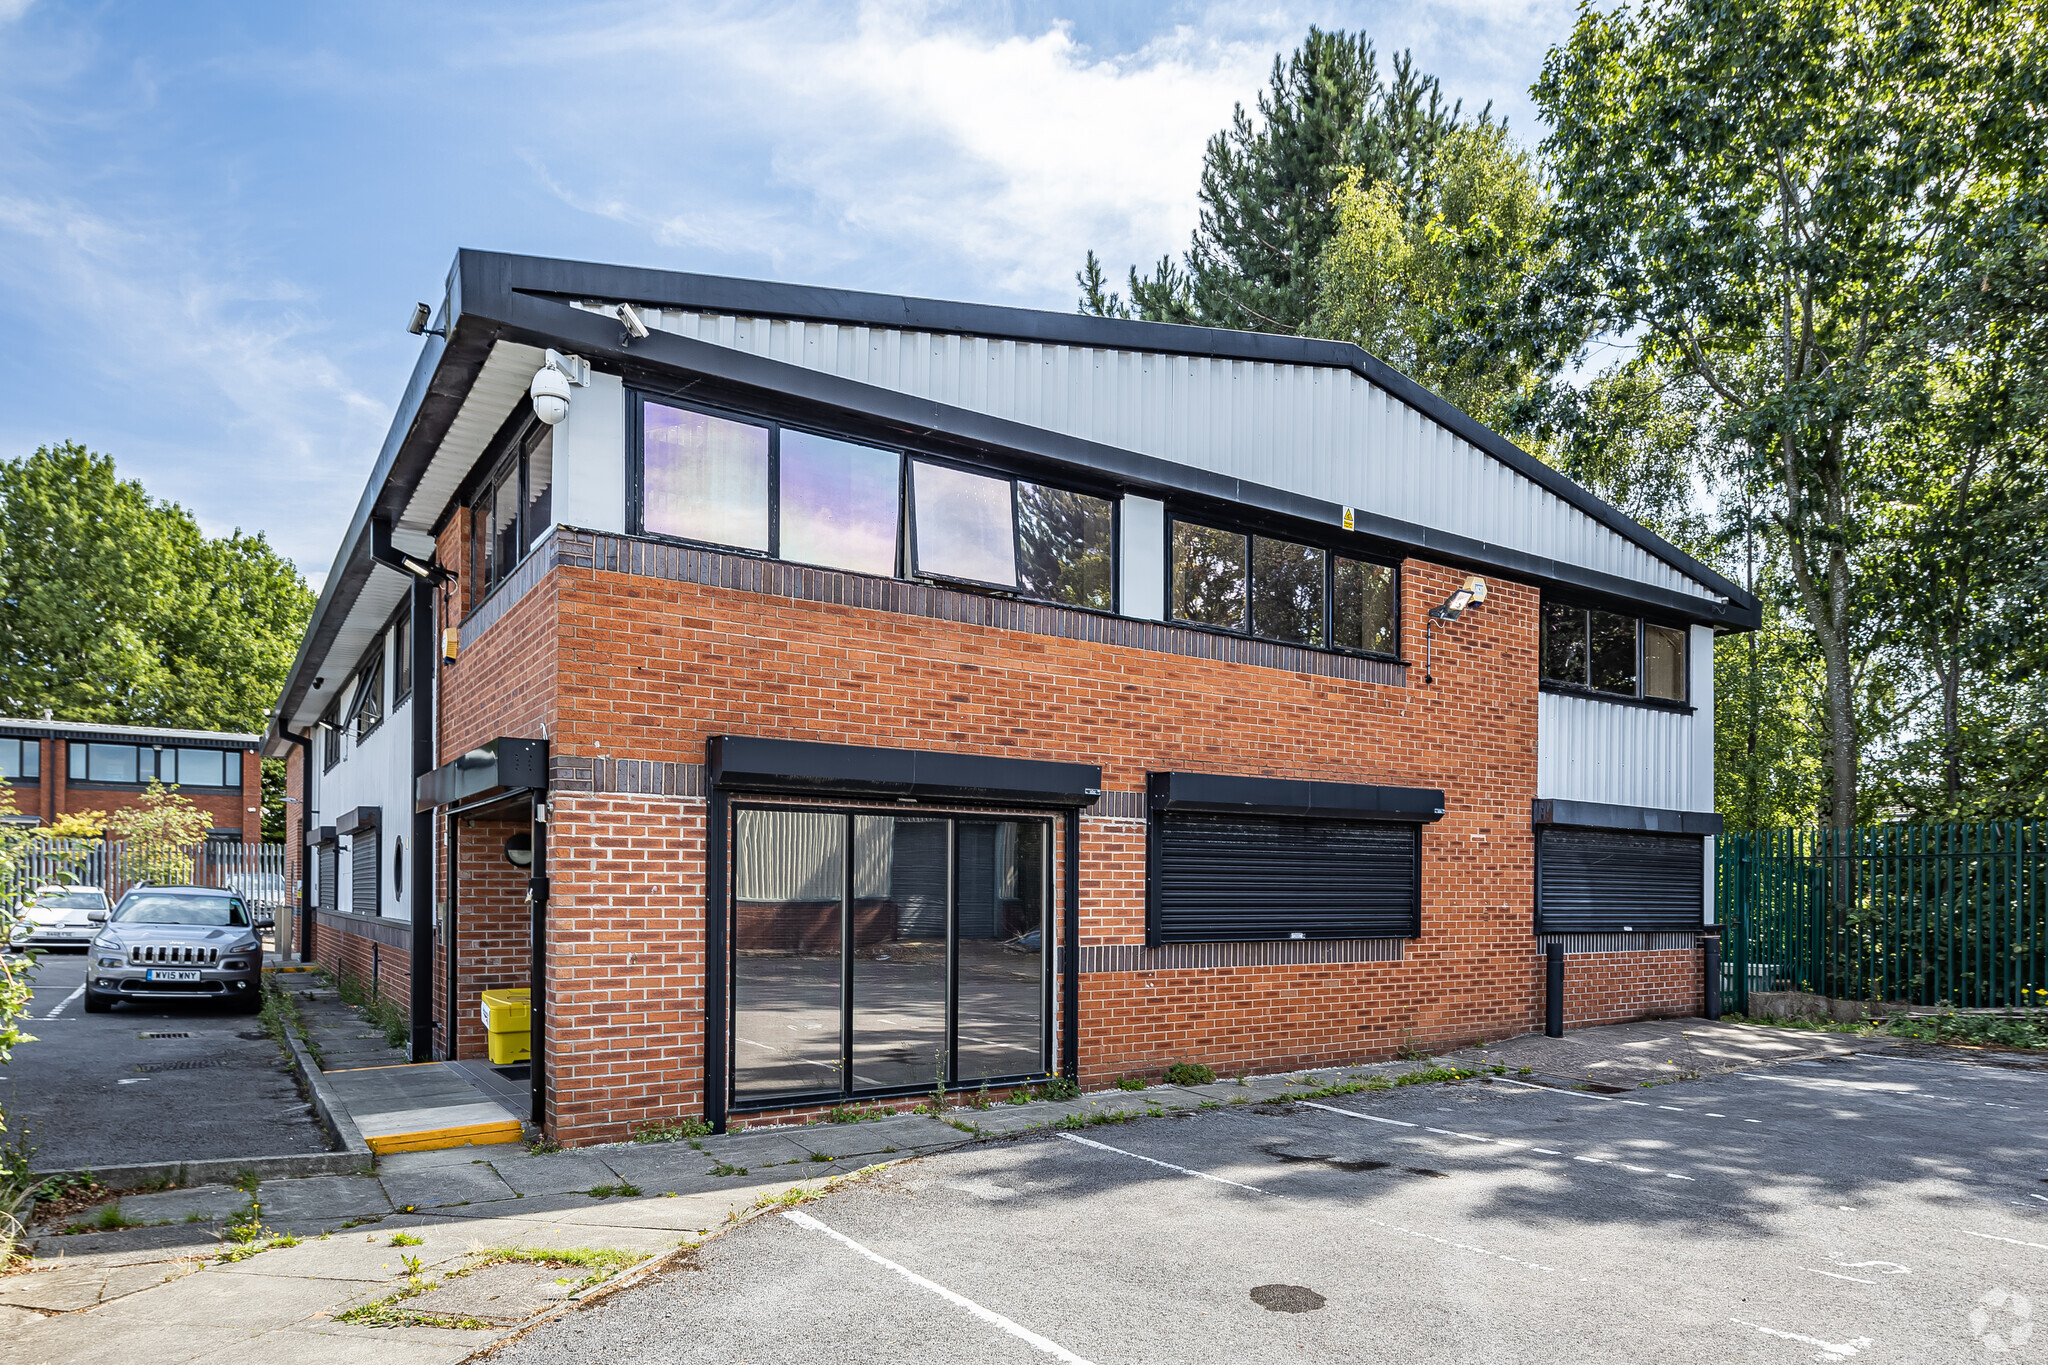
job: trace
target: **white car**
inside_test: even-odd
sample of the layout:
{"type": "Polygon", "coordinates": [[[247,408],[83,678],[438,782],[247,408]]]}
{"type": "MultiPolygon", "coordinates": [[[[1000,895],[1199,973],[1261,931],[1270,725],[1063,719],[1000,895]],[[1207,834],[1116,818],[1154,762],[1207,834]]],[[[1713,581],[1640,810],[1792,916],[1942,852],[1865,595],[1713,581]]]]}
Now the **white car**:
{"type": "Polygon", "coordinates": [[[110,908],[104,890],[90,886],[57,884],[42,886],[21,906],[7,944],[11,949],[66,947],[87,948],[110,908]]]}

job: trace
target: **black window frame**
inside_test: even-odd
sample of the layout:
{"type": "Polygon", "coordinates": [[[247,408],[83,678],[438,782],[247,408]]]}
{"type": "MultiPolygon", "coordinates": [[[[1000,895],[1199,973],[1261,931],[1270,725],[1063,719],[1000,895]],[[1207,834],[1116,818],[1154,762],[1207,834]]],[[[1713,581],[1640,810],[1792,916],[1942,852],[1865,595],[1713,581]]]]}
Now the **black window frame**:
{"type": "Polygon", "coordinates": [[[1693,645],[1688,624],[1616,609],[1577,598],[1544,594],[1540,601],[1538,650],[1539,686],[1543,691],[1690,714],[1696,709],[1692,701],[1691,682],[1693,645]],[[1592,681],[1591,615],[1594,611],[1632,619],[1635,624],[1635,688],[1632,693],[1594,687],[1592,681]],[[1679,670],[1681,696],[1670,699],[1645,692],[1647,632],[1652,627],[1678,632],[1681,643],[1679,670]],[[1580,681],[1553,677],[1550,670],[1550,616],[1555,608],[1579,613],[1585,670],[1580,681]]]}
{"type": "Polygon", "coordinates": [[[338,695],[322,715],[319,723],[323,731],[322,754],[322,774],[330,771],[341,762],[343,755],[341,711],[342,700],[338,695]]]}
{"type": "Polygon", "coordinates": [[[342,724],[353,734],[356,744],[360,745],[382,726],[391,709],[385,699],[385,653],[383,639],[380,635],[374,657],[354,675],[351,681],[352,690],[342,724]],[[374,699],[375,708],[367,726],[362,722],[374,699]]]}
{"type": "MultiPolygon", "coordinates": [[[[469,614],[481,607],[533,553],[538,528],[528,524],[531,505],[530,455],[542,439],[551,439],[553,429],[533,414],[529,401],[524,401],[489,447],[477,467],[484,472],[469,489],[464,504],[472,515],[469,531],[469,614]],[[517,552],[510,564],[498,565],[496,553],[497,527],[486,543],[480,536],[479,512],[489,512],[509,478],[516,482],[514,545],[517,552]]],[[[555,474],[550,475],[550,512],[555,474]]]]}
{"type": "Polygon", "coordinates": [[[1169,506],[1166,512],[1164,542],[1164,621],[1175,626],[1318,652],[1399,662],[1402,636],[1402,564],[1398,559],[1335,545],[1326,540],[1301,538],[1290,532],[1246,528],[1242,523],[1184,512],[1169,506]],[[1254,538],[1278,541],[1318,551],[1323,555],[1321,643],[1309,644],[1258,634],[1252,628],[1254,609],[1252,587],[1254,538]],[[1181,524],[1238,537],[1244,542],[1243,629],[1236,629],[1188,619],[1175,615],[1175,527],[1181,524]],[[1335,644],[1336,590],[1336,563],[1340,559],[1393,570],[1393,616],[1390,629],[1394,650],[1376,651],[1335,644]]]}
{"type": "Polygon", "coordinates": [[[41,779],[40,765],[41,747],[41,738],[26,738],[11,736],[0,736],[0,744],[11,742],[17,746],[14,767],[18,769],[26,766],[23,759],[32,759],[36,768],[36,773],[18,772],[10,777],[4,773],[5,765],[0,763],[0,778],[13,785],[39,784],[41,779]]]}
{"type": "Polygon", "coordinates": [[[411,594],[409,590],[395,613],[387,632],[390,642],[391,678],[391,700],[389,709],[394,712],[411,696],[414,669],[412,655],[412,615],[411,594]]]}
{"type": "Polygon", "coordinates": [[[740,1094],[736,1029],[730,1025],[739,1000],[737,874],[739,863],[738,815],[743,811],[835,815],[846,819],[842,848],[848,874],[842,885],[842,906],[853,902],[854,818],[863,816],[945,821],[948,825],[948,949],[945,1039],[947,1093],[1035,1084],[1059,1074],[1057,1026],[1062,1025],[1056,995],[1064,951],[1062,917],[1070,886],[1061,871],[1057,853],[1068,829],[1059,816],[1040,809],[927,807],[920,805],[884,806],[736,798],[725,802],[722,870],[726,996],[720,1007],[726,1010],[724,1082],[728,1113],[777,1110],[817,1103],[882,1100],[932,1092],[931,1080],[908,1086],[860,1087],[849,1064],[854,1001],[853,952],[840,952],[841,1063],[838,1088],[740,1094]],[[1044,899],[1040,929],[1039,1028],[1042,1070],[1005,1076],[958,1078],[959,981],[956,864],[960,824],[1029,823],[1043,825],[1044,899]]]}
{"type": "Polygon", "coordinates": [[[654,388],[634,386],[628,389],[630,415],[626,521],[628,534],[652,541],[842,573],[879,576],[783,557],[781,543],[781,472],[783,431],[793,431],[894,454],[898,460],[896,535],[892,580],[922,582],[1112,617],[1121,612],[1122,498],[1116,491],[1055,479],[1006,463],[976,463],[900,440],[882,440],[805,421],[786,421],[730,407],[679,397],[654,388]],[[764,429],[768,434],[768,550],[762,550],[650,531],[645,522],[646,406],[651,403],[764,429]],[[1009,482],[1013,547],[1020,570],[1018,582],[1002,584],[916,571],[914,476],[912,466],[920,461],[1009,482]],[[1018,482],[1100,500],[1108,505],[1110,513],[1109,606],[1098,607],[1035,595],[1021,590],[1022,545],[1018,545],[1018,482]]]}

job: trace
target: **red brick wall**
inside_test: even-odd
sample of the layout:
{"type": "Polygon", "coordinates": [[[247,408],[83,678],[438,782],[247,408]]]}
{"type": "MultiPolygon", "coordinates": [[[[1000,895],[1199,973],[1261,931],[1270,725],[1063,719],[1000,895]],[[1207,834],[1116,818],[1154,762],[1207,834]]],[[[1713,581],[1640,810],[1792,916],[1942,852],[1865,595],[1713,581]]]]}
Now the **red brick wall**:
{"type": "MultiPolygon", "coordinates": [[[[1604,953],[1567,953],[1565,957],[1565,1026],[1575,1028],[1639,1019],[1696,1016],[1704,1006],[1705,950],[1697,949],[1604,953]]],[[[1542,963],[1539,959],[1533,988],[1540,1002],[1544,988],[1542,963]]]]}
{"type": "Polygon", "coordinates": [[[405,948],[379,943],[367,937],[334,928],[335,921],[327,920],[318,929],[317,960],[324,968],[345,972],[383,998],[404,1005],[409,1001],[410,982],[409,955],[405,948]]]}
{"type": "Polygon", "coordinates": [[[644,1120],[701,1114],[703,1105],[705,802],[615,795],[560,794],[550,803],[547,1055],[550,1060],[548,1131],[565,1144],[619,1140],[644,1120]]]}
{"type": "MultiPolygon", "coordinates": [[[[585,569],[555,569],[446,671],[443,759],[496,734],[549,734],[556,754],[702,762],[707,735],[729,733],[1101,763],[1107,791],[1141,792],[1147,770],[1190,770],[1445,788],[1448,816],[1423,830],[1423,931],[1402,962],[1084,974],[1080,1065],[1087,1084],[1192,1058],[1222,1068],[1282,1069],[1388,1058],[1406,1046],[1434,1049],[1525,1032],[1541,1022],[1541,961],[1532,932],[1533,849],[1528,812],[1536,774],[1537,590],[1505,581],[1434,640],[1432,683],[1423,682],[1423,613],[1462,582],[1463,572],[1412,560],[1403,567],[1403,657],[1413,662],[1407,688],[1345,680],[585,569]]],[[[551,1131],[564,1142],[616,1139],[642,1119],[699,1112],[702,1082],[702,806],[673,800],[558,794],[554,807],[550,958],[551,1131]]],[[[1081,855],[1083,944],[1143,942],[1143,824],[1087,819],[1081,855]]],[[[1684,953],[1570,959],[1588,992],[1583,1021],[1683,1010],[1698,996],[1696,958],[1684,953]],[[1606,973],[1643,979],[1596,987],[1606,973]]]]}

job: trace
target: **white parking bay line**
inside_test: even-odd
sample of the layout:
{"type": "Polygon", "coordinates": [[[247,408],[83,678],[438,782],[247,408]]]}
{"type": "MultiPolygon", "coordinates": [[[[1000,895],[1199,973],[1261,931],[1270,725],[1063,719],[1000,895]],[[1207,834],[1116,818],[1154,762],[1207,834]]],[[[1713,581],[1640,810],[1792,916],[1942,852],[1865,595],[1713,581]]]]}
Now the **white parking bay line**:
{"type": "Polygon", "coordinates": [[[1067,1132],[1057,1133],[1057,1137],[1103,1151],[1129,1157],[1182,1174],[1265,1195],[1271,1192],[1252,1186],[1243,1184],[1108,1145],[1067,1132]]]}
{"type": "Polygon", "coordinates": [[[86,986],[82,983],[45,1015],[44,1019],[54,1019],[70,1004],[82,996],[86,986]]]}
{"type": "Polygon", "coordinates": [[[1339,1108],[1311,1101],[1304,1101],[1305,1106],[1345,1116],[1392,1126],[1417,1127],[1415,1123],[1390,1119],[1339,1108]]]}
{"type": "Polygon", "coordinates": [[[1047,1338],[883,1256],[798,1210],[785,1210],[782,1216],[798,1225],[824,1234],[866,1258],[963,1309],[1008,1335],[1025,1342],[1045,1354],[1073,1365],[1092,1365],[1088,1361],[1047,1338]]]}

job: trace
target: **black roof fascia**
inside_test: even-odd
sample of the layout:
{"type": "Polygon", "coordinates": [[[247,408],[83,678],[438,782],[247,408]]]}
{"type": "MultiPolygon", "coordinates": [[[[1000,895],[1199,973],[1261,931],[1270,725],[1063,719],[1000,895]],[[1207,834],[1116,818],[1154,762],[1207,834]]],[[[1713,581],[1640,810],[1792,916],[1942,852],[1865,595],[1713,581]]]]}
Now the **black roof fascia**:
{"type": "MultiPolygon", "coordinates": [[[[767,396],[772,400],[798,399],[811,407],[884,424],[899,431],[987,451],[1018,452],[1187,507],[1250,508],[1315,528],[1319,539],[1340,538],[1344,508],[1339,504],[901,393],[663,331],[627,343],[616,320],[526,292],[504,299],[501,336],[531,344],[564,347],[658,388],[660,377],[675,389],[678,374],[690,376],[690,392],[767,396]]],[[[1755,628],[1759,613],[1738,601],[1718,602],[1356,509],[1356,534],[1468,568],[1565,586],[1582,594],[1738,629],[1755,628]]]]}
{"type": "Polygon", "coordinates": [[[1532,825],[1660,834],[1679,834],[1691,836],[1719,836],[1723,831],[1723,816],[1708,812],[1691,812],[1558,799],[1537,799],[1532,802],[1532,825]]]}
{"type": "Polygon", "coordinates": [[[1745,591],[1420,384],[1350,342],[929,299],[517,255],[463,251],[460,255],[499,262],[508,288],[569,299],[621,300],[665,308],[972,335],[1065,345],[1340,368],[1352,371],[1683,573],[1737,603],[1753,605],[1745,591]]]}
{"type": "Polygon", "coordinates": [[[548,774],[548,741],[500,736],[415,779],[415,811],[422,812],[465,803],[490,793],[501,791],[546,791],[548,774]]]}
{"type": "Polygon", "coordinates": [[[148,732],[137,734],[111,733],[104,730],[76,727],[60,721],[0,723],[0,738],[42,738],[153,747],[216,749],[233,752],[243,752],[261,749],[262,739],[195,738],[185,734],[161,734],[148,727],[125,727],[148,732]]]}
{"type": "Polygon", "coordinates": [[[1384,822],[1433,823],[1445,815],[1445,792],[1432,789],[1186,772],[1149,772],[1146,779],[1149,810],[1263,815],[1384,822]]]}
{"type": "Polygon", "coordinates": [[[978,755],[724,735],[711,737],[707,743],[708,774],[713,787],[724,791],[1073,808],[1089,805],[1100,797],[1101,769],[1096,765],[978,755]]]}

